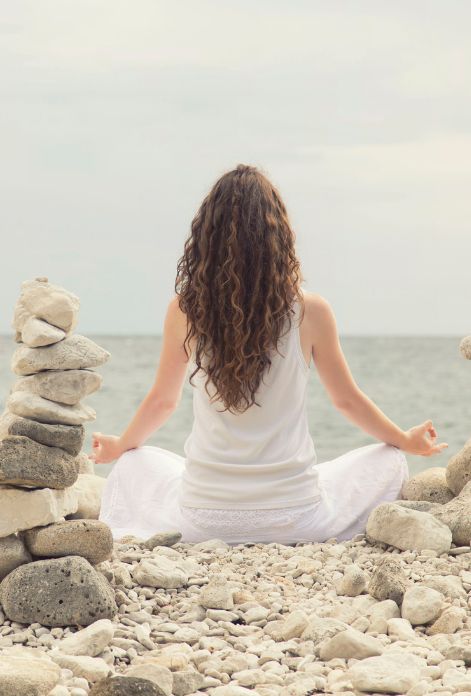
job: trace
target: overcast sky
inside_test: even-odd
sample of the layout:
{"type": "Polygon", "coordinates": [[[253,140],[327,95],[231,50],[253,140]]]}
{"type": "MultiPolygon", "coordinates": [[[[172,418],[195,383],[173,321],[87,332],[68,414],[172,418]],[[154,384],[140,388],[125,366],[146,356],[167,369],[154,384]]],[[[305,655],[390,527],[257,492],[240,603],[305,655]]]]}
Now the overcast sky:
{"type": "Polygon", "coordinates": [[[177,264],[194,215],[207,191],[221,174],[241,162],[259,166],[281,190],[294,228],[307,290],[320,293],[331,302],[342,334],[468,334],[471,329],[471,45],[469,41],[470,0],[368,0],[166,0],[0,0],[0,220],[2,240],[0,252],[0,332],[9,333],[14,304],[23,280],[43,275],[81,296],[81,314],[77,331],[84,333],[161,333],[166,305],[172,296],[177,264]]]}

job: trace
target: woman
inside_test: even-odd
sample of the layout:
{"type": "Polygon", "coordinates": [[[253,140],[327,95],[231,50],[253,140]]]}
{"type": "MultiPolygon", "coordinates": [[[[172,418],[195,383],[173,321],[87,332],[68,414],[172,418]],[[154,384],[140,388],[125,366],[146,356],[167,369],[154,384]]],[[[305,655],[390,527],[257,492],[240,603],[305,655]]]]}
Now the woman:
{"type": "Polygon", "coordinates": [[[191,232],[178,265],[175,292],[165,316],[162,350],[154,384],[121,437],[94,432],[91,459],[100,464],[117,460],[104,487],[100,516],[111,528],[115,540],[130,533],[143,538],[160,531],[180,530],[183,543],[218,538],[230,543],[322,541],[334,537],[342,541],[364,531],[369,512],[382,501],[397,499],[408,474],[405,452],[426,456],[438,453],[448,444],[436,442],[437,434],[430,420],[403,432],[360,389],[351,375],[340,345],[334,314],[326,298],[302,289],[300,267],[294,248],[295,237],[281,195],[259,169],[241,164],[217,180],[192,221],[191,232]],[[358,448],[333,460],[319,464],[307,422],[306,391],[312,359],[332,402],[346,417],[381,442],[358,448]],[[163,448],[142,444],[177,409],[188,370],[193,392],[194,423],[184,446],[185,458],[163,448]]]}

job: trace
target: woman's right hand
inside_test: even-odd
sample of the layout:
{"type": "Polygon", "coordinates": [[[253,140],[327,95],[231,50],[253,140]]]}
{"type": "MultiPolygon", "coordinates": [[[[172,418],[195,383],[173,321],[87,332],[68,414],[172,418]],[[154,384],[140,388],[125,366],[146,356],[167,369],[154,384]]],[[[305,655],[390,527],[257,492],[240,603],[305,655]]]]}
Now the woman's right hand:
{"type": "Polygon", "coordinates": [[[402,449],[406,452],[414,455],[429,456],[439,453],[449,445],[446,443],[437,444],[436,441],[438,435],[430,419],[419,425],[411,428],[405,432],[405,441],[402,449]]]}

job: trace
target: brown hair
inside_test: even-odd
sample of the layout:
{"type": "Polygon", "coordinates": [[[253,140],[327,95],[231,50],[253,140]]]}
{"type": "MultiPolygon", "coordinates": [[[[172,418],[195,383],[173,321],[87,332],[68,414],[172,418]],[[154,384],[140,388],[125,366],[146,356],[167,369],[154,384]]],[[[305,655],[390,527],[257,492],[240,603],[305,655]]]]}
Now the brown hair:
{"type": "Polygon", "coordinates": [[[188,327],[184,345],[186,356],[192,337],[196,339],[194,359],[197,367],[190,375],[190,380],[200,369],[207,374],[205,389],[209,396],[208,385],[210,379],[216,389],[213,399],[221,399],[226,409],[242,413],[253,404],[260,406],[254,398],[264,373],[271,364],[271,351],[278,348],[278,341],[287,320],[290,329],[293,300],[298,297],[304,315],[304,303],[300,284],[303,280],[294,246],[295,239],[285,206],[277,190],[257,167],[240,164],[219,178],[203,201],[191,224],[191,232],[184,245],[184,252],[178,263],[175,287],[180,308],[186,314],[188,327]],[[206,365],[202,365],[203,355],[208,358],[206,365]]]}

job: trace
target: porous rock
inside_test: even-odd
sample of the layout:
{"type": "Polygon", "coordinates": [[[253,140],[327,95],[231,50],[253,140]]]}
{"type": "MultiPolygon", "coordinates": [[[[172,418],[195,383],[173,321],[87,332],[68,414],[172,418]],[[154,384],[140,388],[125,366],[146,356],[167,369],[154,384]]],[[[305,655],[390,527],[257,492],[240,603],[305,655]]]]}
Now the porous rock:
{"type": "Polygon", "coordinates": [[[12,534],[8,536],[0,539],[0,580],[10,573],[15,568],[32,560],[31,554],[30,554],[25,546],[23,539],[15,534],[12,534]]]}
{"type": "Polygon", "coordinates": [[[22,417],[5,410],[0,417],[0,440],[8,435],[22,435],[42,444],[52,447],[59,447],[74,456],[78,456],[84,440],[85,432],[83,424],[77,426],[58,424],[48,424],[22,417]]]}
{"type": "Polygon", "coordinates": [[[61,404],[44,398],[36,394],[26,391],[13,391],[7,399],[7,408],[16,415],[50,424],[79,425],[87,421],[95,419],[96,413],[94,409],[87,405],[78,403],[74,405],[61,404]]]}
{"type": "Polygon", "coordinates": [[[394,503],[386,502],[373,509],[368,518],[366,529],[367,535],[374,540],[392,545],[402,550],[421,550],[426,549],[435,550],[438,554],[448,551],[451,546],[452,537],[450,529],[446,525],[435,518],[432,514],[409,509],[394,503]]]}
{"type": "Polygon", "coordinates": [[[50,558],[71,555],[76,555],[84,557],[93,565],[108,560],[111,556],[113,548],[113,539],[111,531],[108,525],[101,521],[93,519],[89,520],[68,520],[28,530],[23,533],[25,543],[31,554],[37,557],[46,557],[50,558]]]}
{"type": "Polygon", "coordinates": [[[98,372],[88,369],[72,369],[68,370],[56,370],[39,372],[22,378],[16,381],[10,391],[24,391],[33,393],[45,398],[62,404],[75,405],[83,398],[99,389],[102,383],[102,377],[98,372]]]}
{"type": "Polygon", "coordinates": [[[368,591],[371,596],[381,601],[388,600],[392,600],[399,606],[401,605],[404,593],[409,585],[409,581],[402,567],[400,560],[392,556],[384,556],[378,563],[374,570],[368,585],[368,591]]]}
{"type": "Polygon", "coordinates": [[[67,556],[62,558],[39,560],[18,567],[0,582],[0,602],[7,617],[12,621],[28,624],[38,622],[46,626],[88,625],[99,619],[105,618],[112,619],[117,612],[117,607],[112,589],[103,575],[99,572],[85,559],[79,556],[67,556]]]}
{"type": "Polygon", "coordinates": [[[9,485],[42,487],[63,489],[73,485],[77,479],[78,475],[74,457],[60,448],[50,447],[36,442],[27,437],[14,435],[5,437],[0,443],[0,483],[9,485]]]}
{"type": "Polygon", "coordinates": [[[78,496],[73,486],[63,489],[44,488],[40,489],[25,489],[0,485],[0,538],[22,530],[26,530],[41,525],[45,525],[63,519],[66,515],[74,512],[78,506],[78,496]]]}
{"type": "Polygon", "coordinates": [[[446,468],[442,467],[431,467],[417,474],[406,481],[403,486],[401,491],[402,497],[406,500],[424,501],[442,504],[449,502],[454,496],[453,491],[448,487],[446,477],[446,468]]]}
{"type": "Polygon", "coordinates": [[[11,359],[11,368],[14,373],[21,376],[33,374],[45,370],[57,370],[93,368],[103,364],[109,359],[110,353],[87,337],[79,334],[74,334],[53,345],[36,348],[30,348],[24,345],[18,345],[11,359]]]}

